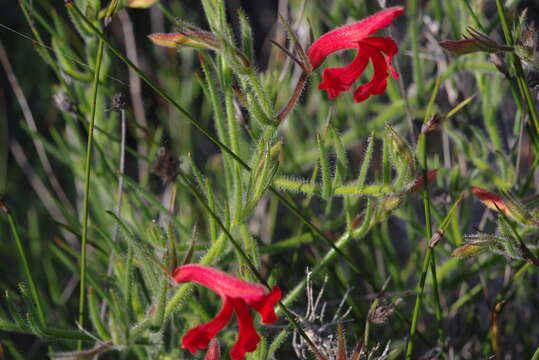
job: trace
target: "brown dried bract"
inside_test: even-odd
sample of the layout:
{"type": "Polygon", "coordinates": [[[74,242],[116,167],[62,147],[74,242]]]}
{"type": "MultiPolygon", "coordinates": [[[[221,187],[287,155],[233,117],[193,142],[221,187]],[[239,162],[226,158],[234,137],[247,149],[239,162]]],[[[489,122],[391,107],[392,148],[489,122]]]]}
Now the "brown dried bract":
{"type": "Polygon", "coordinates": [[[167,184],[173,182],[176,178],[179,172],[180,160],[170,152],[164,147],[162,147],[158,150],[158,154],[156,158],[152,167],[152,172],[162,180],[163,184],[167,184]]]}

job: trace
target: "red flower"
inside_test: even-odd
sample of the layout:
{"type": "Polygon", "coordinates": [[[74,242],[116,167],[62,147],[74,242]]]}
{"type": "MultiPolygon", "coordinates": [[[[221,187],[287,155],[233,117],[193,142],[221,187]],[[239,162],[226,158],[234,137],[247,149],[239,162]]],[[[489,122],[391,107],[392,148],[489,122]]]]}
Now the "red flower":
{"type": "Polygon", "coordinates": [[[358,87],[354,92],[354,98],[356,102],[362,102],[373,94],[379,95],[384,93],[387,85],[388,68],[395,79],[399,77],[391,65],[391,60],[398,50],[398,46],[391,37],[368,37],[380,29],[389,25],[395,17],[401,15],[404,11],[403,7],[392,7],[379,12],[358,22],[335,29],[323,35],[311,45],[307,52],[313,69],[319,67],[326,57],[335,52],[346,49],[357,49],[356,57],[349,65],[338,68],[330,68],[324,69],[322,81],[318,88],[322,90],[327,90],[330,99],[337,97],[340,92],[349,90],[354,82],[360,77],[371,59],[373,65],[374,75],[369,82],[358,87]]]}
{"type": "Polygon", "coordinates": [[[182,347],[193,353],[197,350],[206,348],[211,340],[230,320],[234,311],[239,324],[239,332],[237,340],[230,352],[231,359],[236,360],[244,359],[246,352],[251,352],[255,350],[260,339],[254,327],[252,317],[248,307],[252,308],[261,315],[263,323],[268,324],[274,323],[277,319],[274,308],[281,297],[281,291],[276,285],[269,294],[263,286],[249,283],[218,270],[200,265],[184,265],[175,270],[173,276],[178,283],[189,282],[194,282],[209,288],[217,293],[223,300],[223,305],[220,311],[210,322],[198,326],[188,331],[182,339],[182,347]]]}

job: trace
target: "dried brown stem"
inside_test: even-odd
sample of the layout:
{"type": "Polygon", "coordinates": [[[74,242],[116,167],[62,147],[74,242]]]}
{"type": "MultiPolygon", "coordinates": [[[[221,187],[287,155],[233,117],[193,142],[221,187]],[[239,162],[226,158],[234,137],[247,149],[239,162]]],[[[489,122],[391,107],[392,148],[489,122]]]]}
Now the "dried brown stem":
{"type": "MultiPolygon", "coordinates": [[[[140,80],[133,69],[129,68],[129,87],[132,105],[135,119],[140,128],[147,129],[148,125],[147,119],[145,113],[142,96],[142,90],[140,80]]],[[[139,66],[138,56],[135,39],[133,24],[126,10],[118,12],[118,16],[121,22],[123,35],[127,56],[135,65],[139,66]]],[[[138,164],[139,178],[143,179],[148,170],[147,164],[141,159],[139,159],[138,164]]],[[[147,150],[146,141],[138,141],[137,150],[143,156],[147,154],[147,150]]],[[[143,138],[147,135],[143,131],[139,131],[137,135],[143,138]]]]}
{"type": "Polygon", "coordinates": [[[278,114],[277,119],[279,124],[284,120],[292,109],[293,109],[302,93],[307,79],[310,74],[309,72],[303,71],[297,83],[293,93],[288,102],[280,113],[278,114]]]}

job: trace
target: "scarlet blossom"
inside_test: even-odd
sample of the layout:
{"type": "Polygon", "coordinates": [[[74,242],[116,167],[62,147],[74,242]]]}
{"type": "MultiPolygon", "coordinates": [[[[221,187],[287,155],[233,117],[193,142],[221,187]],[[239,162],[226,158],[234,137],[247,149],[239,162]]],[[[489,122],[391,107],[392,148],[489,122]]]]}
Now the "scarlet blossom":
{"type": "Polygon", "coordinates": [[[327,90],[329,99],[337,97],[342,91],[347,91],[364,71],[370,60],[373,64],[374,75],[368,83],[360,85],[354,92],[354,98],[357,103],[365,100],[371,95],[379,95],[385,92],[387,85],[388,69],[394,78],[399,78],[391,63],[392,57],[398,52],[398,47],[393,38],[370,36],[382,28],[386,27],[398,16],[404,12],[404,7],[392,7],[379,12],[358,22],[332,30],[318,38],[309,48],[307,54],[313,69],[318,68],[327,56],[338,51],[348,49],[357,49],[357,54],[353,61],[344,67],[324,69],[322,81],[317,88],[327,90]]]}
{"type": "Polygon", "coordinates": [[[193,353],[200,349],[205,349],[211,340],[230,320],[234,312],[240,326],[237,340],[230,352],[231,360],[241,360],[245,358],[246,352],[253,352],[261,340],[254,327],[252,316],[248,308],[252,308],[262,316],[262,323],[269,324],[274,323],[277,319],[274,308],[281,297],[281,290],[276,285],[269,293],[263,285],[249,283],[213,268],[200,265],[189,264],[179,267],[173,272],[173,277],[177,283],[192,282],[200,284],[216,292],[223,299],[223,305],[219,313],[209,322],[189,330],[182,338],[182,347],[193,353]]]}

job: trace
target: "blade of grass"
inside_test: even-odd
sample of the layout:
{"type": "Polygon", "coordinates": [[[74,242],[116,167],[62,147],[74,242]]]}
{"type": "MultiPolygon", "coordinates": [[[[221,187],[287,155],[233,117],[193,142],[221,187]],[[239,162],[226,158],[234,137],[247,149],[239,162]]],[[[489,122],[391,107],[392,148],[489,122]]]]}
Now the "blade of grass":
{"type": "Polygon", "coordinates": [[[46,324],[46,320],[43,303],[30,269],[28,258],[20,237],[18,227],[14,217],[7,205],[3,200],[0,200],[0,209],[7,215],[11,230],[16,243],[17,249],[26,279],[30,287],[30,292],[33,300],[36,305],[40,324],[44,326],[46,324]]]}
{"type": "MultiPolygon", "coordinates": [[[[406,348],[406,360],[412,360],[412,355],[417,324],[420,312],[428,269],[430,264],[433,280],[434,294],[436,306],[436,317],[438,325],[438,336],[441,341],[443,337],[442,318],[442,312],[439,298],[439,294],[436,271],[435,259],[432,246],[427,246],[426,252],[421,275],[417,288],[416,298],[406,348]]],[[[431,210],[429,187],[429,181],[425,181],[423,189],[423,201],[425,216],[426,237],[428,242],[432,237],[431,210]]],[[[422,133],[418,141],[418,152],[422,162],[423,170],[423,179],[428,179],[428,166],[427,139],[426,134],[422,133]]],[[[425,114],[424,123],[427,122],[439,90],[441,80],[438,78],[436,82],[425,114]]]]}
{"type": "MultiPolygon", "coordinates": [[[[93,144],[93,134],[94,130],[97,104],[97,98],[99,82],[99,76],[103,57],[104,43],[103,39],[99,39],[98,47],[96,57],[96,65],[93,76],[92,95],[92,101],[90,117],[90,122],[88,130],[87,148],[86,152],[85,163],[84,188],[82,216],[82,230],[81,251],[80,274],[79,309],[79,324],[82,329],[84,326],[84,318],[86,283],[86,248],[88,233],[89,203],[91,171],[91,167],[93,144]]],[[[77,341],[77,350],[82,350],[82,341],[77,341]]]]}

